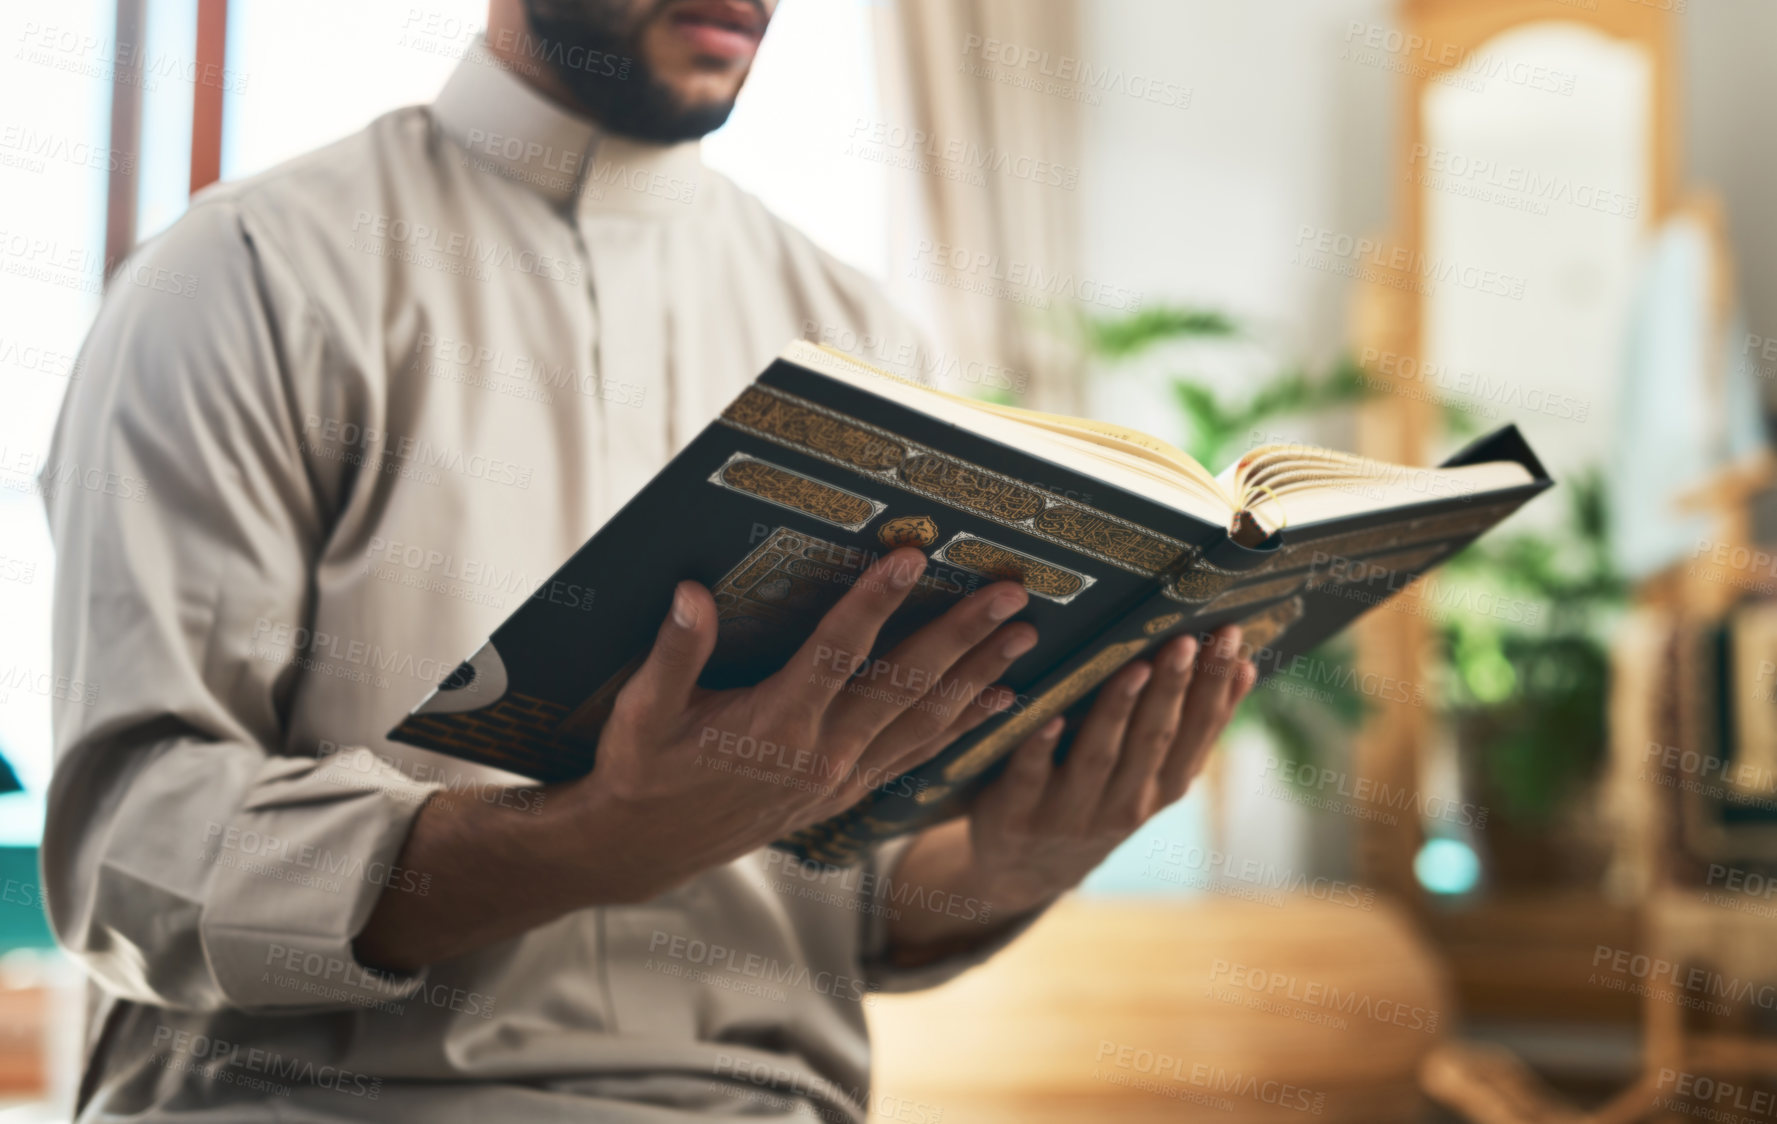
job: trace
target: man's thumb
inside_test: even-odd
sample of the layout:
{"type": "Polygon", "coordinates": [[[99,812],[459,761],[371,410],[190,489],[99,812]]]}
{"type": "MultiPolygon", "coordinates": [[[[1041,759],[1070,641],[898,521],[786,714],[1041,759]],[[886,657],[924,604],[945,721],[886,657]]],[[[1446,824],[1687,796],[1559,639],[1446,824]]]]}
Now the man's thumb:
{"type": "Polygon", "coordinates": [[[716,607],[711,594],[698,583],[686,581],[676,587],[669,612],[645,661],[620,693],[616,706],[642,722],[669,722],[681,715],[688,705],[698,677],[714,649],[717,634],[716,607]]]}

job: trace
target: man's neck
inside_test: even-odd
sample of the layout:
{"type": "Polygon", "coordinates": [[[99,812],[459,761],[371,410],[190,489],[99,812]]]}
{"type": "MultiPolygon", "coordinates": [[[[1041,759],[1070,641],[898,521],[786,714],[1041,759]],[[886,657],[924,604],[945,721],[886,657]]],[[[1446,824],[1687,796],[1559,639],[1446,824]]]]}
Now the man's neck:
{"type": "Polygon", "coordinates": [[[566,111],[582,117],[590,116],[555,71],[539,58],[527,53],[527,45],[535,46],[535,37],[530,29],[522,0],[490,0],[487,17],[486,40],[488,49],[515,77],[566,111]]]}

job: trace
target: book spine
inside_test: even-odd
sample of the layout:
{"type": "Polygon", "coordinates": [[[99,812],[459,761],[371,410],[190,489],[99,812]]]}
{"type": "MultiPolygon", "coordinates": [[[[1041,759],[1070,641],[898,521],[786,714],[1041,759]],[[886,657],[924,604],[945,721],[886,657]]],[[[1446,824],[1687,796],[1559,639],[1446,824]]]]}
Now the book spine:
{"type": "MultiPolygon", "coordinates": [[[[775,844],[804,861],[844,867],[859,861],[873,846],[964,814],[973,797],[995,777],[1007,756],[1053,717],[1084,703],[1095,689],[1119,669],[1185,631],[1206,631],[1222,615],[1206,612],[1208,604],[1268,556],[1227,541],[1161,581],[1134,608],[1039,679],[1007,712],[961,739],[932,760],[872,794],[847,812],[802,830],[775,844]]],[[[1060,752],[1065,752],[1068,734],[1064,733],[1060,752]]]]}

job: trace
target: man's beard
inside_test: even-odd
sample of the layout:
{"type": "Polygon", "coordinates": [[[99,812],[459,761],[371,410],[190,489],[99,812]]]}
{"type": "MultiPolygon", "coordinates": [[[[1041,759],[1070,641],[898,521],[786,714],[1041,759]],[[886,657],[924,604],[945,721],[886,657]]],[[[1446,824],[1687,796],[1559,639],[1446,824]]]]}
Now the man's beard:
{"type": "Polygon", "coordinates": [[[719,128],[732,113],[734,99],[689,107],[652,71],[644,57],[641,38],[648,21],[668,0],[658,0],[631,26],[625,26],[621,0],[523,0],[531,32],[542,40],[536,51],[582,107],[607,130],[637,139],[670,143],[699,138],[719,128]]]}

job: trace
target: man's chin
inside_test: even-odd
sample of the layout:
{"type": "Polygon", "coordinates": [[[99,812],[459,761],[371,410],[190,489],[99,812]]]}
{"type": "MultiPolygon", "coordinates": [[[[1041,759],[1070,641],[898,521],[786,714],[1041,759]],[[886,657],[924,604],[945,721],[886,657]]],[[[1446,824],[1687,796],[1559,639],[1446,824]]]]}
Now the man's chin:
{"type": "Polygon", "coordinates": [[[661,88],[623,99],[602,99],[605,104],[586,104],[590,114],[606,131],[638,140],[656,143],[675,143],[697,139],[714,131],[726,122],[733,110],[733,99],[687,104],[669,89],[661,88]]]}
{"type": "Polygon", "coordinates": [[[736,94],[747,68],[738,58],[705,57],[690,44],[662,36],[658,22],[634,31],[622,27],[619,5],[555,0],[524,0],[531,31],[546,41],[575,46],[574,56],[627,60],[621,72],[609,68],[568,66],[568,51],[550,55],[550,67],[575,104],[607,131],[647,142],[672,143],[698,138],[720,127],[731,114],[736,94]]]}

